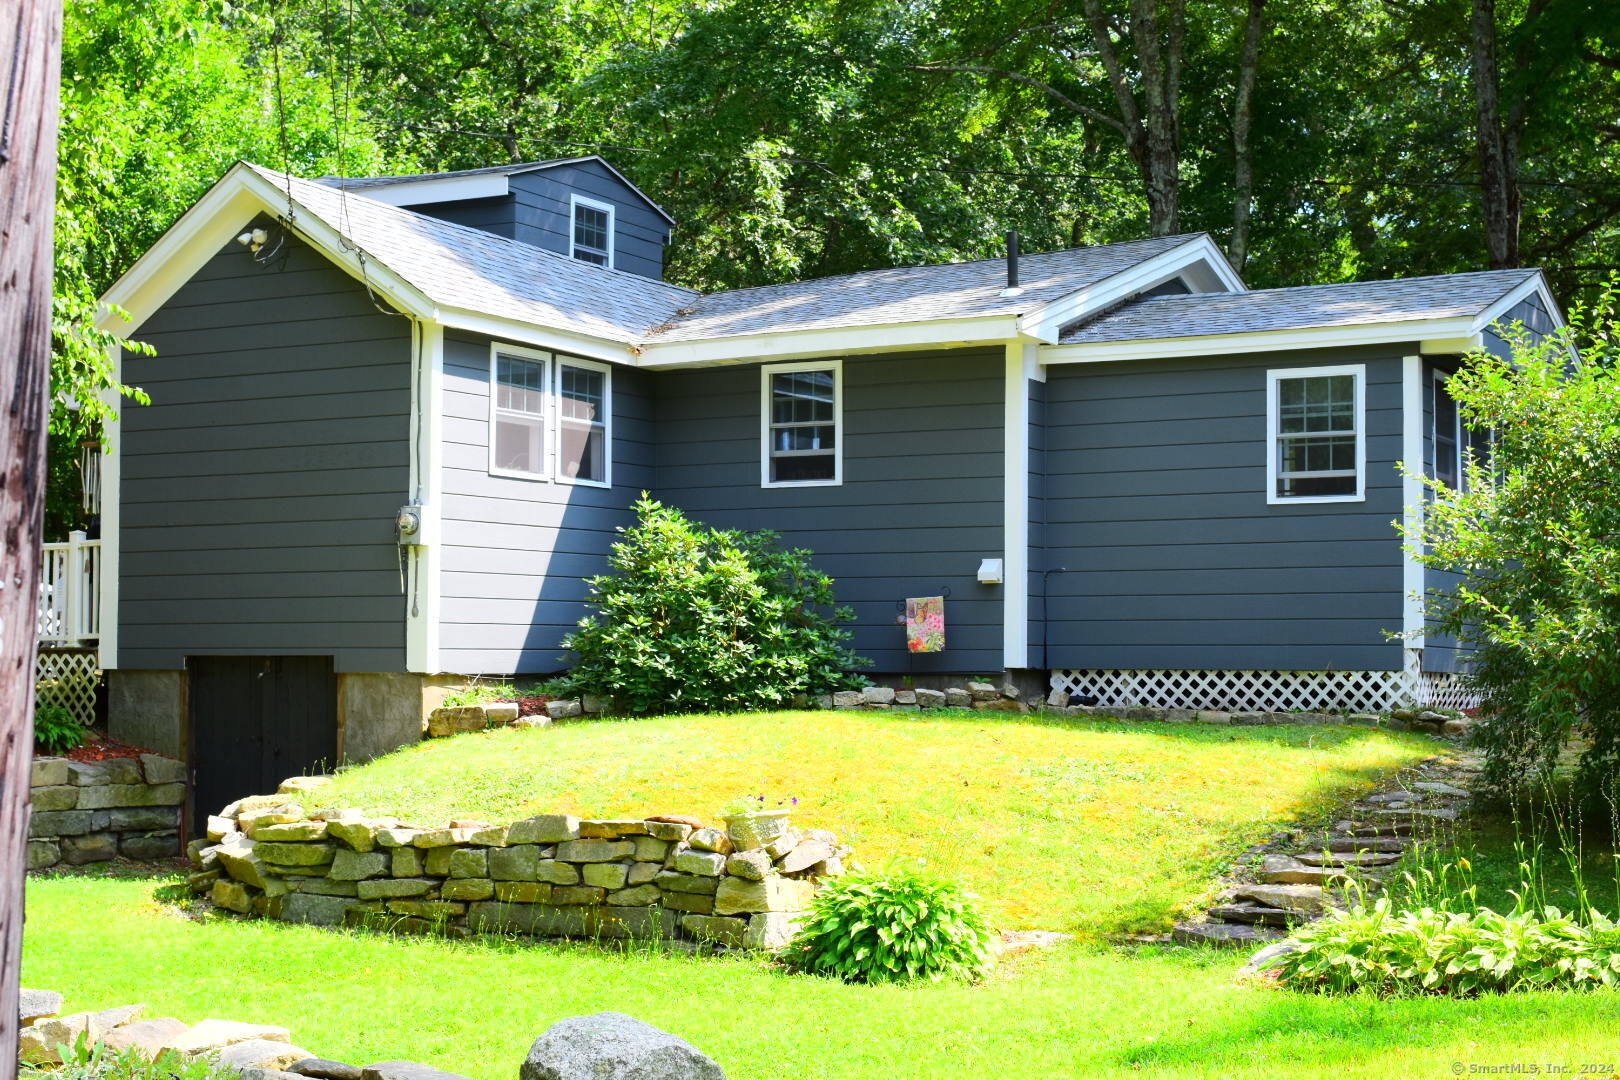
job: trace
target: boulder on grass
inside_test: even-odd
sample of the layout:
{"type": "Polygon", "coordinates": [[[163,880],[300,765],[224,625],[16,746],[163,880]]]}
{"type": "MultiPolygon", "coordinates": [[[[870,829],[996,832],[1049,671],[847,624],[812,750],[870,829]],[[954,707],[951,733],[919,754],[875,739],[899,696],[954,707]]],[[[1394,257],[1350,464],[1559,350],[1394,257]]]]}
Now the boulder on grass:
{"type": "Polygon", "coordinates": [[[63,996],[59,992],[21,988],[19,999],[19,1026],[26,1026],[33,1021],[40,1018],[54,1016],[60,1013],[64,1000],[63,996]]]}
{"type": "Polygon", "coordinates": [[[520,1080],[725,1080],[720,1066],[686,1041],[625,1014],[606,1012],[589,1016],[569,1018],[557,1022],[535,1041],[520,1069],[520,1080]]]}
{"type": "Polygon", "coordinates": [[[278,1071],[285,1071],[292,1064],[315,1057],[307,1051],[281,1041],[262,1039],[250,1039],[225,1047],[219,1054],[217,1060],[218,1065],[236,1069],[255,1068],[278,1071]]]}

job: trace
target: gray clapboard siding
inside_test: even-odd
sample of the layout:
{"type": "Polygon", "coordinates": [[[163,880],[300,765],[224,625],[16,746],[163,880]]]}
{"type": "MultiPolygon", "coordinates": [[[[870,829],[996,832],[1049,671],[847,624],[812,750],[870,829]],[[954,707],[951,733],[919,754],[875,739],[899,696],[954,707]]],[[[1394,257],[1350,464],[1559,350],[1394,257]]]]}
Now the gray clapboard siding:
{"type": "MultiPolygon", "coordinates": [[[[1431,478],[1437,476],[1437,443],[1435,437],[1436,373],[1446,374],[1455,369],[1453,364],[1442,365],[1426,361],[1423,366],[1423,420],[1424,474],[1431,478]]],[[[1422,658],[1424,671],[1443,673],[1458,671],[1461,657],[1458,640],[1453,635],[1439,632],[1434,626],[1433,620],[1426,620],[1422,658]]],[[[1460,581],[1460,576],[1426,566],[1423,571],[1426,604],[1435,602],[1436,597],[1450,592],[1460,581]]],[[[1425,498],[1433,498],[1426,493],[1425,498]]]]}
{"type": "Polygon", "coordinates": [[[1045,564],[1069,569],[1051,576],[1047,604],[1050,664],[1059,668],[1320,669],[1393,670],[1401,667],[1401,649],[1383,636],[1401,624],[1401,552],[1390,522],[1399,515],[1401,487],[1393,464],[1401,456],[1401,347],[1053,367],[1045,387],[1043,438],[1045,564]],[[1266,503],[1266,370],[1347,363],[1367,364],[1367,465],[1365,502],[1274,506],[1266,503]]]}
{"type": "Polygon", "coordinates": [[[715,526],[779,530],[787,544],[812,549],[817,567],[836,578],[839,600],[855,609],[854,647],[881,672],[956,672],[1001,669],[1001,589],[976,582],[979,559],[1002,554],[1002,352],[983,349],[846,358],[843,365],[844,483],[831,487],[761,488],[761,378],[759,365],[667,373],[657,376],[657,491],[660,498],[715,526]],[[940,654],[910,655],[896,618],[906,597],[936,595],[946,587],[947,650],[940,654]]]}
{"type": "Polygon", "coordinates": [[[440,665],[444,670],[470,674],[531,674],[556,672],[568,664],[559,642],[586,612],[584,579],[604,572],[616,529],[634,521],[631,506],[640,492],[653,486],[649,376],[635,369],[616,367],[612,373],[612,488],[489,475],[488,465],[490,340],[451,332],[445,339],[444,418],[444,518],[441,575],[440,665]]]}
{"type": "Polygon", "coordinates": [[[571,193],[614,206],[614,268],[660,280],[663,274],[663,250],[669,238],[669,223],[599,161],[584,161],[511,176],[507,197],[412,205],[411,211],[489,232],[567,255],[571,253],[571,193]]]}
{"type": "Polygon", "coordinates": [[[396,671],[404,669],[404,613],[391,521],[407,498],[410,346],[406,321],[380,313],[360,285],[290,236],[281,253],[261,266],[243,247],[230,242],[133,335],[157,348],[157,356],[124,355],[123,379],[150,392],[152,406],[124,406],[118,448],[121,459],[120,667],[178,669],[187,655],[333,655],[336,671],[396,671]]]}

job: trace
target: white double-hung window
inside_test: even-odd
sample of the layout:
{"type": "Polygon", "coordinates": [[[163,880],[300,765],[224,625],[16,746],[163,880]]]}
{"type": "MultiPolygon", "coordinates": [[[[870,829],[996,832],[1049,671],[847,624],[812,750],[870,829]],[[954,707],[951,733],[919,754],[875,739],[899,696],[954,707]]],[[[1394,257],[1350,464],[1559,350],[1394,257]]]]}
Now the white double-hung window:
{"type": "Polygon", "coordinates": [[[611,369],[605,364],[495,343],[491,348],[489,418],[489,472],[494,475],[600,486],[611,486],[611,369]]]}
{"type": "Polygon", "coordinates": [[[503,348],[492,351],[491,364],[490,473],[542,479],[548,475],[545,432],[549,403],[547,389],[550,357],[546,354],[503,348]]]}
{"type": "Polygon", "coordinates": [[[611,268],[614,262],[613,254],[615,210],[612,204],[600,202],[573,194],[570,199],[571,254],[574,258],[611,268]]]}
{"type": "Polygon", "coordinates": [[[1268,503],[1301,503],[1363,500],[1364,496],[1365,450],[1365,365],[1269,370],[1267,388],[1268,444],[1268,503]]]}
{"type": "Polygon", "coordinates": [[[557,363],[558,448],[557,457],[557,477],[561,481],[609,486],[610,400],[610,370],[605,365],[559,357],[557,363]]]}
{"type": "Polygon", "coordinates": [[[820,485],[835,485],[841,483],[841,363],[836,361],[770,365],[762,368],[762,485],[766,487],[820,485]]]}

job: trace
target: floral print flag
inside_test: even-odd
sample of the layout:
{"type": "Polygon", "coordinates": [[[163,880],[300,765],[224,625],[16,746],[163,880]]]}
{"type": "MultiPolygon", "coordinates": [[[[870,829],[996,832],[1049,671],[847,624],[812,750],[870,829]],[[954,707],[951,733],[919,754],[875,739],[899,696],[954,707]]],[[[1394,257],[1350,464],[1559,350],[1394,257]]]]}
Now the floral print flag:
{"type": "Polygon", "coordinates": [[[941,595],[932,597],[908,598],[906,602],[906,629],[908,650],[914,653],[932,653],[943,652],[945,644],[944,599],[941,595]]]}

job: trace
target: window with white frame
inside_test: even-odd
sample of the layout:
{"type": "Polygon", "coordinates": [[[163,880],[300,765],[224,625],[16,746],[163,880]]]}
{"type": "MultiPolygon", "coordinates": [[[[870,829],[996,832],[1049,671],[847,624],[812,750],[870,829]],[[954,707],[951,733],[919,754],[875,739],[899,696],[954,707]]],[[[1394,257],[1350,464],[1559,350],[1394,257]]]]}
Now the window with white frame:
{"type": "Polygon", "coordinates": [[[1435,464],[1435,478],[1452,489],[1460,487],[1462,474],[1463,436],[1458,407],[1447,386],[1447,375],[1437,370],[1434,377],[1433,422],[1432,438],[1435,464]]]}
{"type": "Polygon", "coordinates": [[[575,195],[571,197],[571,254],[576,259],[608,267],[613,266],[613,251],[615,210],[611,204],[598,202],[575,195]]]}
{"type": "Polygon", "coordinates": [[[494,349],[491,361],[491,409],[490,472],[536,478],[546,478],[545,431],[548,408],[547,377],[548,357],[544,354],[494,349]]]}
{"type": "Polygon", "coordinates": [[[1268,372],[1268,501],[1278,503],[1362,500],[1365,451],[1364,365],[1347,366],[1275,370],[1268,372]]]}
{"type": "Polygon", "coordinates": [[[611,485],[611,370],[606,364],[498,344],[491,345],[489,471],[495,475],[605,486],[611,485]]]}
{"type": "Polygon", "coordinates": [[[605,366],[558,357],[557,364],[558,442],[557,473],[559,480],[609,486],[610,370],[605,366]]]}
{"type": "Polygon", "coordinates": [[[841,483],[841,365],[833,362],[768,366],[762,369],[762,414],[763,441],[762,484],[766,487],[841,483]]]}

